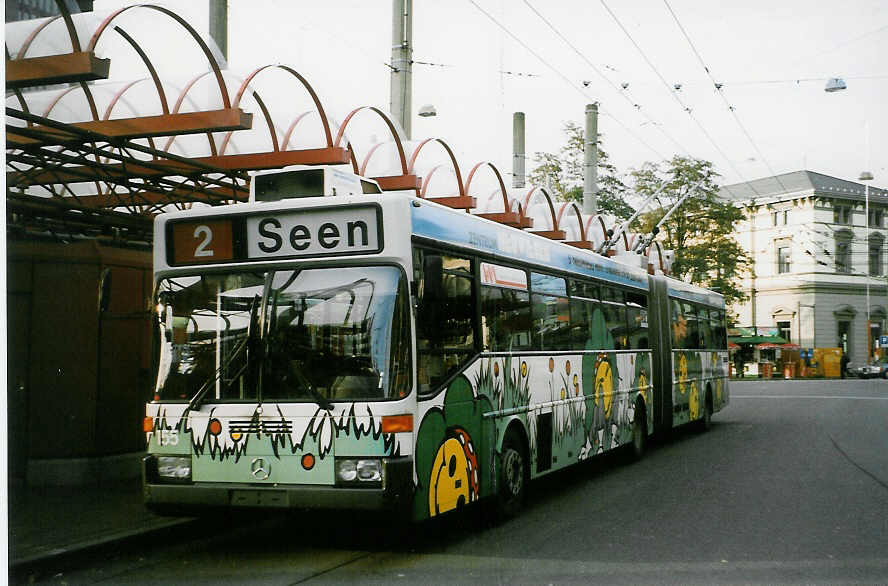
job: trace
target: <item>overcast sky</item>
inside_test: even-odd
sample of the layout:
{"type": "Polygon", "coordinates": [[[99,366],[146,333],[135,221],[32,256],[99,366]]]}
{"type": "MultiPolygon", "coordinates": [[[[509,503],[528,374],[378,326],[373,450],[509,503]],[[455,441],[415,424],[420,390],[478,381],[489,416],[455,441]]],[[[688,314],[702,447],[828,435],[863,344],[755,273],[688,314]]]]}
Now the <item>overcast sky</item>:
{"type": "MultiPolygon", "coordinates": [[[[712,160],[726,184],[804,169],[853,180],[865,169],[875,174],[874,185],[888,187],[888,0],[850,0],[842,2],[751,0],[744,2],[689,0],[586,1],[560,0],[452,0],[440,3],[418,0],[414,2],[413,138],[441,137],[454,147],[464,168],[480,160],[492,160],[505,174],[511,171],[512,112],[524,111],[527,118],[527,152],[556,151],[563,142],[562,124],[570,120],[582,125],[585,103],[600,103],[603,146],[621,172],[678,154],[712,160]],[[849,88],[828,94],[823,89],[829,77],[842,77],[849,88]],[[439,116],[420,119],[414,114],[425,103],[435,104],[439,116]],[[723,88],[717,92],[703,66],[723,88]]],[[[374,105],[388,110],[392,8],[390,0],[330,0],[323,2],[272,0],[229,0],[229,65],[242,73],[262,64],[285,63],[300,71],[320,93],[324,103],[340,120],[353,106],[374,105]]],[[[207,30],[206,1],[167,2],[202,30],[207,30]]],[[[129,3],[116,0],[96,0],[96,11],[129,3]]]]}

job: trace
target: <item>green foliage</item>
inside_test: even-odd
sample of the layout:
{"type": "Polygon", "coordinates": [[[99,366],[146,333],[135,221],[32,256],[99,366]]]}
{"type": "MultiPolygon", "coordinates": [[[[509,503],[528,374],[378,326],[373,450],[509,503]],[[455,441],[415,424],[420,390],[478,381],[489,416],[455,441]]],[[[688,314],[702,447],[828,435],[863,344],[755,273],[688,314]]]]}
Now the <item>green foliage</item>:
{"type": "Polygon", "coordinates": [[[702,181],[695,191],[661,227],[657,239],[663,248],[673,250],[675,254],[672,271],[675,277],[721,292],[728,305],[744,300],[745,296],[740,286],[740,279],[749,271],[750,263],[744,251],[732,237],[733,225],[743,218],[742,210],[718,198],[717,174],[709,161],[676,156],[662,166],[649,163],[632,172],[637,194],[647,196],[664,187],[656,199],[657,207],[641,215],[633,229],[642,233],[648,233],[682,197],[689,192],[695,183],[702,181]]]}
{"type": "MultiPolygon", "coordinates": [[[[533,159],[537,166],[527,175],[530,182],[547,188],[559,201],[571,201],[582,203],[585,141],[584,130],[570,120],[564,126],[566,142],[557,155],[550,153],[536,152],[533,159]]],[[[597,199],[599,212],[612,215],[622,219],[628,219],[634,211],[624,198],[628,188],[619,178],[616,167],[609,162],[609,156],[601,147],[600,136],[597,142],[598,152],[598,190],[597,199]]]]}

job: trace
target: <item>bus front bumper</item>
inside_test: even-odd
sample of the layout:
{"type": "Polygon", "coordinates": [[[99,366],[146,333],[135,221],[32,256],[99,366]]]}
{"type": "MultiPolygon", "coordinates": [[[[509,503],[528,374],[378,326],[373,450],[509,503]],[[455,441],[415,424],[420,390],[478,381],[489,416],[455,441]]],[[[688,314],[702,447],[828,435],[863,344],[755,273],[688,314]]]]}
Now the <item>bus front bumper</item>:
{"type": "Polygon", "coordinates": [[[311,485],[273,484],[264,485],[214,482],[176,483],[159,482],[152,473],[153,455],[143,458],[143,498],[147,507],[163,512],[186,512],[206,508],[245,507],[307,509],[328,509],[378,511],[404,509],[413,493],[413,460],[409,457],[384,459],[385,481],[382,486],[371,487],[311,485]]]}

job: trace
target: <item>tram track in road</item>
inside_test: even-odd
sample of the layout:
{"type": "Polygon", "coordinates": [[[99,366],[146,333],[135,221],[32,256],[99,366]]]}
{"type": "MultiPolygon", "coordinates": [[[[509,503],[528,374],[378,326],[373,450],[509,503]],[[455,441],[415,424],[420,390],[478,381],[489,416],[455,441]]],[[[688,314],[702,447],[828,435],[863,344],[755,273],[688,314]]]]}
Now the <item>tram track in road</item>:
{"type": "Polygon", "coordinates": [[[874,470],[871,455],[867,453],[871,446],[855,444],[855,434],[849,435],[846,427],[837,427],[832,424],[837,410],[859,409],[868,411],[881,410],[888,404],[888,384],[878,379],[842,379],[838,380],[813,380],[742,382],[736,383],[735,388],[742,388],[743,392],[731,394],[732,399],[756,401],[757,400],[792,402],[801,402],[822,413],[817,424],[822,427],[834,450],[848,463],[884,489],[888,489],[888,482],[874,470]],[[842,394],[846,389],[849,394],[842,394]],[[751,391],[759,392],[754,395],[751,391]],[[827,393],[821,392],[828,389],[827,393]]]}
{"type": "Polygon", "coordinates": [[[839,453],[846,460],[861,472],[872,479],[878,484],[887,490],[888,490],[888,484],[873,473],[857,462],[841,447],[832,435],[828,435],[833,446],[839,453]]]}

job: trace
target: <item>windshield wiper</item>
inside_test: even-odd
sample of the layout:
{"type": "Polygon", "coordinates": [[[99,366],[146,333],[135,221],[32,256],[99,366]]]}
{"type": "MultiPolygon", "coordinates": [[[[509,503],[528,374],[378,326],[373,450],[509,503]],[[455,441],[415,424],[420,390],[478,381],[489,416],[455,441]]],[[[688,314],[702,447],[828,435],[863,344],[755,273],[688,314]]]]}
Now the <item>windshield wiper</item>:
{"type": "MultiPolygon", "coordinates": [[[[199,407],[207,393],[221,377],[223,372],[231,365],[233,361],[243,353],[249,344],[250,340],[255,336],[256,329],[255,325],[257,318],[257,303],[260,299],[259,295],[255,295],[250,305],[250,319],[247,331],[247,335],[241,340],[232,352],[219,367],[202,385],[189,402],[187,410],[191,411],[199,407]]],[[[236,381],[245,371],[250,361],[245,361],[245,363],[231,379],[236,381]]]]}
{"type": "Polygon", "coordinates": [[[299,381],[308,391],[315,400],[315,401],[324,411],[330,411],[333,409],[333,405],[328,398],[324,396],[321,392],[316,389],[298,367],[291,365],[291,371],[299,381]]]}

